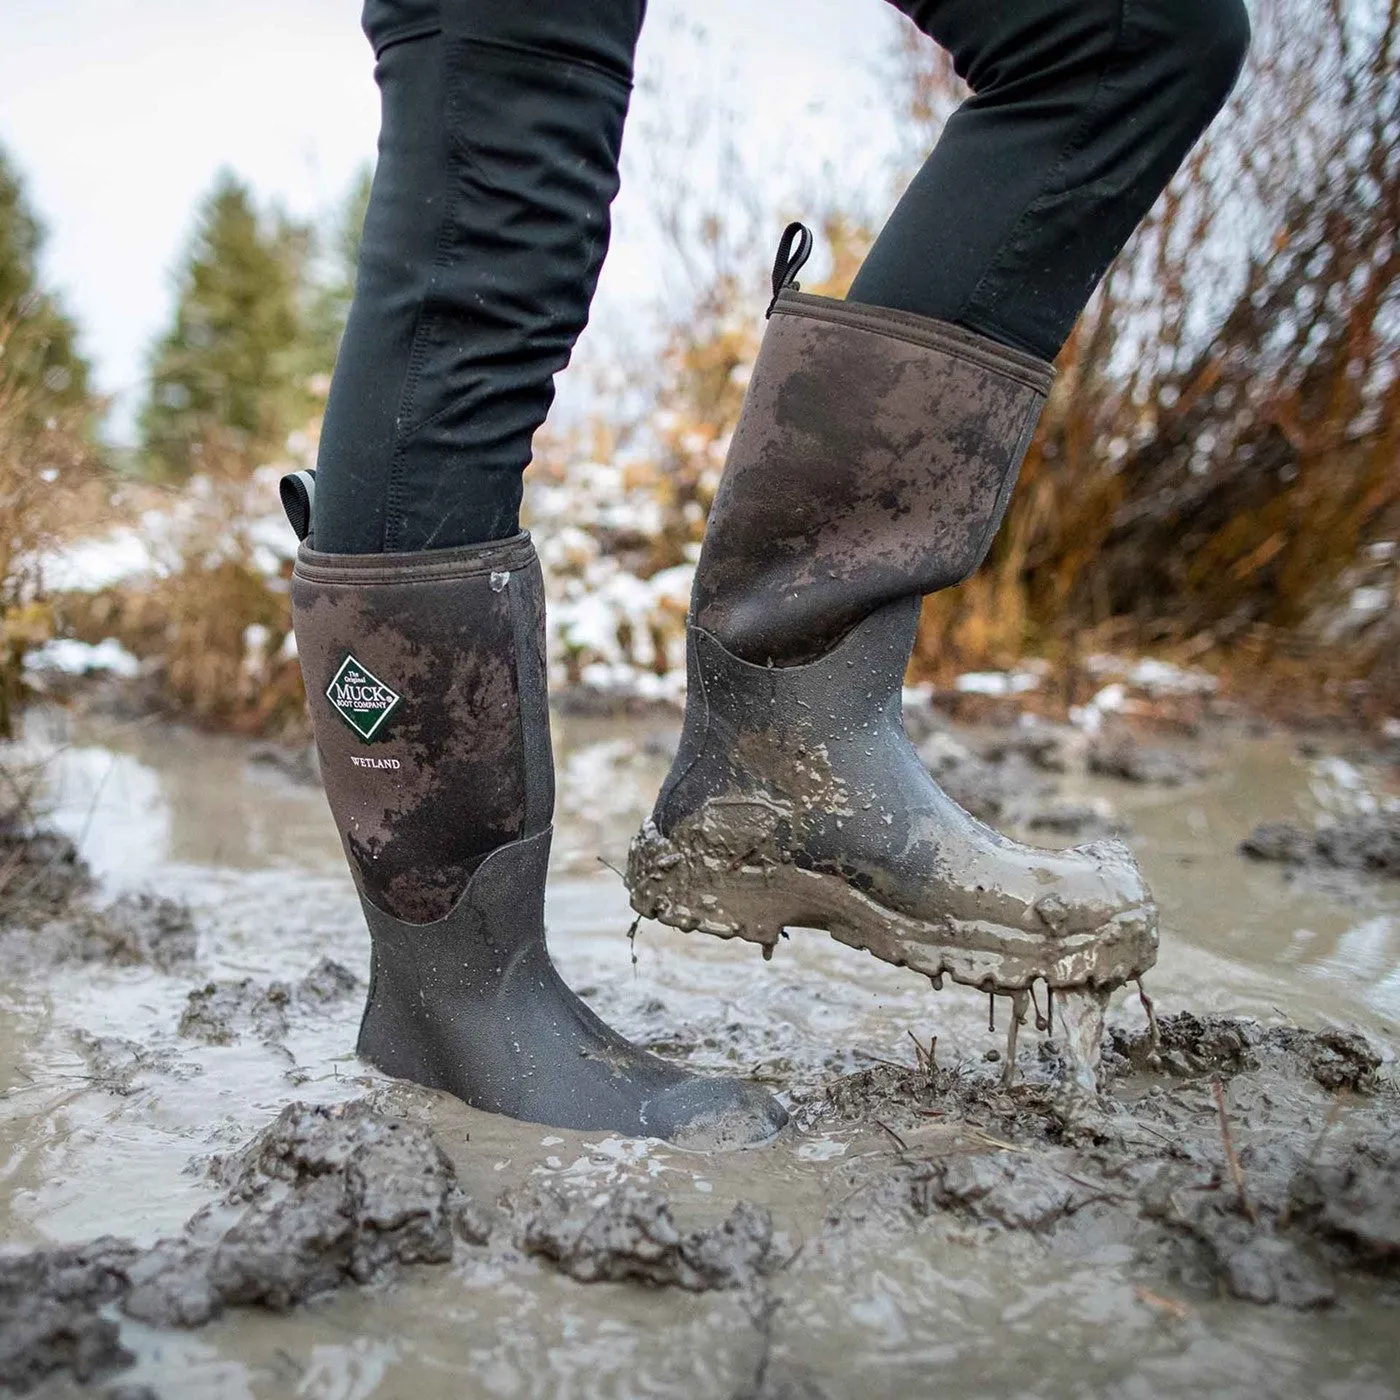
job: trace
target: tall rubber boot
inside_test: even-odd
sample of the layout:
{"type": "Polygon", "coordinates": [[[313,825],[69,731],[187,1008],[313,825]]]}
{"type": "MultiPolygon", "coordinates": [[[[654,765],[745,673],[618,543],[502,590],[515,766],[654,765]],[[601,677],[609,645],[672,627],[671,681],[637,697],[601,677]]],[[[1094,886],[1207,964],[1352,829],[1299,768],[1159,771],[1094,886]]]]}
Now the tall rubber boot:
{"type": "Polygon", "coordinates": [[[903,732],[900,693],[915,638],[922,596],[963,581],[985,558],[1052,379],[1050,365],[957,327],[915,315],[802,294],[789,283],[806,249],[789,261],[795,225],[780,250],[770,319],[707,529],[696,575],[688,631],[688,699],[680,749],[651,817],[630,848],[628,882],[635,911],[675,926],[758,942],[768,957],[786,927],[814,927],[891,963],[1013,997],[1018,1025],[1032,986],[1108,988],[1135,977],[1156,960],[1156,911],[1130,851],[1114,840],[1052,853],[1012,842],[969,816],[934,783],[903,732]]]}
{"type": "MultiPolygon", "coordinates": [[[[661,1137],[695,1147],[739,1146],[767,1140],[786,1120],[782,1108],[758,1087],[737,1081],[697,1078],[632,1046],[602,1023],[562,981],[547,954],[543,917],[553,802],[553,775],[546,690],[542,578],[529,536],[478,547],[373,556],[328,555],[301,545],[292,584],[294,625],[327,794],[372,933],[372,970],[358,1053],[391,1075],[449,1092],[478,1108],[555,1126],[661,1137]]],[[[310,509],[288,509],[303,526],[310,509]]]]}

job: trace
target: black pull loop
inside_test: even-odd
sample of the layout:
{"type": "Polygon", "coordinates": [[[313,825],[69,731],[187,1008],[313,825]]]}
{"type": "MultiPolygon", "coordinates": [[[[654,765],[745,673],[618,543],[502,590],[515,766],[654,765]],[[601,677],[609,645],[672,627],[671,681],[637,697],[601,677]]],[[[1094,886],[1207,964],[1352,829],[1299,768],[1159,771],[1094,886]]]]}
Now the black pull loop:
{"type": "Polygon", "coordinates": [[[280,500],[288,519],[299,541],[306,541],[311,534],[313,505],[315,488],[315,471],[302,470],[283,476],[279,483],[280,500]]]}
{"type": "Polygon", "coordinates": [[[795,220],[787,226],[781,235],[773,268],[772,277],[773,298],[765,315],[770,317],[779,295],[783,289],[801,290],[795,278],[810,256],[813,246],[813,235],[805,225],[795,220]]]}

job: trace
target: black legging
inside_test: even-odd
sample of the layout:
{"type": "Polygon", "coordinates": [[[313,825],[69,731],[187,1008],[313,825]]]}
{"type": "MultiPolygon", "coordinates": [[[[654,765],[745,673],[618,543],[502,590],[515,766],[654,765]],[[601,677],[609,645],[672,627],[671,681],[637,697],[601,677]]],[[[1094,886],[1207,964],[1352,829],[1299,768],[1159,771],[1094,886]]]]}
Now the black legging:
{"type": "MultiPolygon", "coordinates": [[[[324,551],[359,553],[450,547],[504,537],[517,530],[523,471],[553,397],[553,382],[584,326],[609,237],[609,218],[643,0],[365,0],[364,27],[375,49],[383,109],[379,157],[364,233],[357,287],[326,414],[319,454],[314,543],[324,551]]],[[[851,299],[956,322],[1048,358],[1054,357],[1104,271],[1227,96],[1248,45],[1248,18],[1241,0],[895,0],[921,29],[947,48],[975,94],[959,109],[885,226],[850,290],[851,299]]]]}

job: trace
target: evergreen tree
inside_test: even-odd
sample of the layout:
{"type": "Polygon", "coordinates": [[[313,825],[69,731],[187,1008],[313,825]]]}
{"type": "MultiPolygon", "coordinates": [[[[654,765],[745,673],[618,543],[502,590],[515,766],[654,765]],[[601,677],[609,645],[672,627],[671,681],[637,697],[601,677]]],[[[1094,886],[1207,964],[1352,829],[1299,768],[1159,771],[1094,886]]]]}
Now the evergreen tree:
{"type": "Polygon", "coordinates": [[[7,401],[14,404],[21,389],[27,410],[43,418],[57,410],[84,410],[90,416],[95,407],[89,397],[89,366],[77,349],[77,330],[54,293],[41,287],[38,263],[44,239],[44,229],[29,207],[20,178],[0,148],[0,354],[4,358],[2,378],[11,391],[7,401]]]}
{"type": "Polygon", "coordinates": [[[148,467],[158,475],[179,480],[217,460],[221,470],[249,470],[279,454],[289,431],[308,415],[306,281],[312,247],[310,231],[281,217],[261,218],[247,185],[223,172],[204,201],[179,276],[174,322],[152,352],[148,398],[139,421],[148,467]]]}
{"type": "Polygon", "coordinates": [[[319,282],[311,293],[309,315],[309,354],[312,373],[329,376],[334,367],[354,291],[362,233],[372,182],[372,170],[367,165],[358,171],[340,209],[335,213],[325,241],[327,245],[319,282]]]}

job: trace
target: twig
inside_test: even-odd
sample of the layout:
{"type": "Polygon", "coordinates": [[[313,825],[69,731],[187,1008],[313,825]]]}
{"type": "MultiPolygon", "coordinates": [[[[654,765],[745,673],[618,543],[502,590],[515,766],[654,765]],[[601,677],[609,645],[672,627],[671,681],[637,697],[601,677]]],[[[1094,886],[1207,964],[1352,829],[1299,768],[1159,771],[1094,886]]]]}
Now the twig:
{"type": "Polygon", "coordinates": [[[998,1149],[1029,1155],[1031,1149],[999,1139],[975,1127],[968,1127],[964,1129],[970,1136],[998,1149]]]}
{"type": "MultiPolygon", "coordinates": [[[[1332,1128],[1340,1118],[1343,1108],[1342,1102],[1334,1102],[1329,1109],[1321,1129],[1306,1159],[1305,1170],[1310,1173],[1315,1167],[1324,1141],[1332,1128]]],[[[1292,1217],[1293,1200],[1289,1199],[1280,1213],[1278,1220],[1279,1230],[1288,1227],[1292,1217]]]]}
{"type": "Polygon", "coordinates": [[[888,1125],[879,1119],[874,1119],[875,1124],[891,1137],[898,1147],[901,1152],[907,1153],[908,1147],[904,1139],[888,1125]]]}
{"type": "Polygon", "coordinates": [[[1189,1306],[1178,1300],[1166,1297],[1139,1285],[1134,1288],[1134,1296],[1138,1301],[1165,1313],[1179,1321],[1187,1321],[1193,1314],[1189,1306]]]}
{"type": "Polygon", "coordinates": [[[923,1072],[925,1076],[930,1082],[934,1079],[937,1067],[935,1059],[937,1036],[931,1036],[930,1041],[927,1047],[922,1044],[912,1029],[907,1029],[907,1033],[914,1045],[916,1053],[916,1067],[923,1072]]]}
{"type": "Polygon", "coordinates": [[[1227,1163],[1238,1195],[1239,1205],[1251,1222],[1257,1226],[1259,1222],[1258,1214],[1248,1196],[1242,1167],[1234,1145],[1227,1114],[1223,1084],[1218,1076],[1213,1079],[1212,1088],[1218,1112],[1222,1140],[1227,1163]]]}

